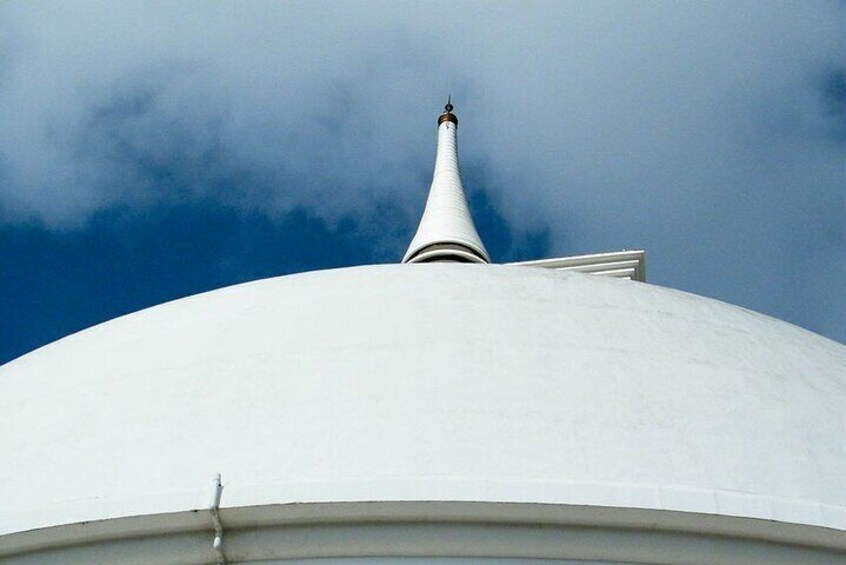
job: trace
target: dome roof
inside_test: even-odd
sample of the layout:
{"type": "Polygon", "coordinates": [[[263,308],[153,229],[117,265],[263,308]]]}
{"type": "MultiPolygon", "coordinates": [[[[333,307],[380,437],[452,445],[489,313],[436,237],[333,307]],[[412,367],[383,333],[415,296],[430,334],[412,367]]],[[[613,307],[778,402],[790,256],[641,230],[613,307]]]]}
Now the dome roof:
{"type": "Polygon", "coordinates": [[[234,286],[161,305],[102,324],[49,345],[0,368],[0,448],[9,456],[0,458],[0,534],[68,523],[207,507],[211,481],[218,472],[226,485],[221,507],[308,502],[379,501],[471,501],[544,503],[654,509],[759,518],[846,530],[846,347],[794,326],[720,302],[647,284],[532,268],[485,265],[433,264],[361,267],[288,276],[234,286]]]}

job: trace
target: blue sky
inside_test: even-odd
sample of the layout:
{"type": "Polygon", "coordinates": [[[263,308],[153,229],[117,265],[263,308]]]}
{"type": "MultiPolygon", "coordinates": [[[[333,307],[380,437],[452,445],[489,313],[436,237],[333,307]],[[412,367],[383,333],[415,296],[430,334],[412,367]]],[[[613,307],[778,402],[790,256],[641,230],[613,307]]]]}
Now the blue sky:
{"type": "Polygon", "coordinates": [[[77,330],[160,302],[256,278],[340,266],[399,261],[422,211],[434,158],[435,118],[451,93],[459,115],[462,174],[480,232],[495,262],[645,247],[650,282],[713,297],[774,316],[843,342],[846,334],[846,2],[805,0],[794,2],[659,3],[655,2],[409,3],[7,2],[0,5],[0,347],[1,363],[77,330]]]}

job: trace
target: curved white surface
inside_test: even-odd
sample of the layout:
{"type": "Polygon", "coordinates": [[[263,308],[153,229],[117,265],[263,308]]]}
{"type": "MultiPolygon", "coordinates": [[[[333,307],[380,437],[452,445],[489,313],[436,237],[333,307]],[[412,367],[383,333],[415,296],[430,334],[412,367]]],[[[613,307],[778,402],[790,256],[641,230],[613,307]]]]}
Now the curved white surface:
{"type": "Polygon", "coordinates": [[[183,299],[108,322],[49,345],[0,368],[0,534],[81,521],[208,508],[214,475],[223,474],[223,508],[296,502],[409,501],[431,500],[529,502],[670,510],[758,518],[846,530],[846,347],[785,323],[719,302],[642,283],[522,267],[436,264],[361,267],[268,279],[183,299]]]}
{"type": "Polygon", "coordinates": [[[438,126],[437,154],[433,178],[423,215],[417,231],[404,257],[403,262],[411,261],[415,254],[427,247],[438,244],[458,243],[474,251],[486,262],[491,262],[488,254],[477,232],[468,208],[459,171],[457,148],[457,125],[447,120],[438,126]]]}

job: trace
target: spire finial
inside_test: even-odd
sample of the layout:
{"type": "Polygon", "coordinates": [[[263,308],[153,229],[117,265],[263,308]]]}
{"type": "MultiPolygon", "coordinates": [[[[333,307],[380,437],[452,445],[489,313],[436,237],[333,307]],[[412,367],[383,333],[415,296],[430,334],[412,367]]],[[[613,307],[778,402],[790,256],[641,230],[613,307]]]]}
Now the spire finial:
{"type": "Polygon", "coordinates": [[[438,121],[439,126],[443,122],[447,121],[451,122],[457,126],[458,124],[458,120],[456,116],[452,112],[454,107],[451,103],[451,95],[448,95],[448,99],[447,103],[444,107],[444,112],[439,116],[438,121]]]}

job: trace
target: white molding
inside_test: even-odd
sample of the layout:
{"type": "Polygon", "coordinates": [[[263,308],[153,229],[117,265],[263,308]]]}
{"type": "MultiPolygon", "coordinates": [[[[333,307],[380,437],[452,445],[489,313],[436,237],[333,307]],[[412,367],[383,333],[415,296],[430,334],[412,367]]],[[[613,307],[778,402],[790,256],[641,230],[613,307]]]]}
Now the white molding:
{"type": "Polygon", "coordinates": [[[506,265],[519,266],[538,267],[556,270],[576,271],[581,272],[618,278],[624,278],[641,282],[645,282],[645,251],[641,250],[625,251],[593,254],[508,263],[506,265]]]}
{"type": "MultiPolygon", "coordinates": [[[[227,525],[227,556],[230,563],[255,562],[270,563],[293,559],[391,557],[454,557],[575,560],[582,562],[612,562],[691,565],[707,562],[738,565],[803,563],[809,564],[841,562],[846,556],[846,533],[825,528],[752,519],[679,512],[583,506],[465,502],[364,502],[356,503],[296,504],[225,508],[220,510],[227,525]]],[[[56,527],[0,537],[0,557],[7,564],[120,562],[125,563],[206,563],[214,561],[207,524],[192,511],[170,514],[132,517],[56,527]]]]}

